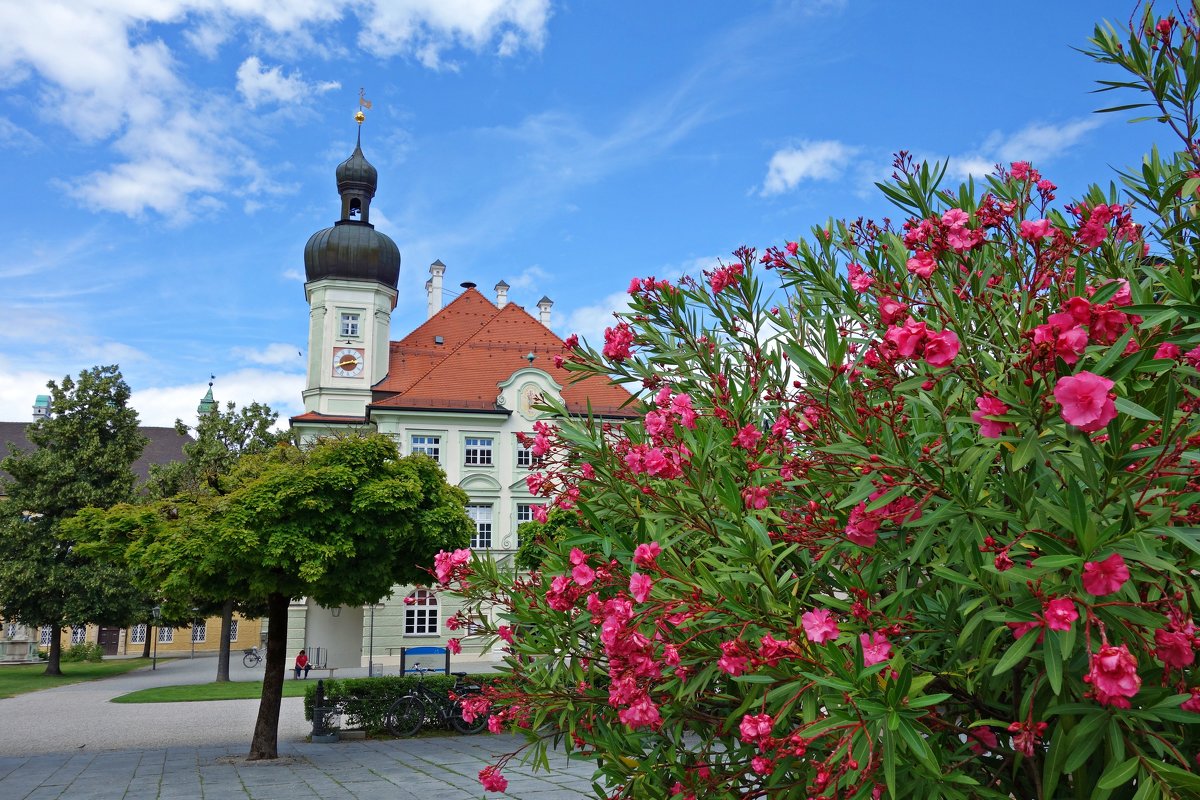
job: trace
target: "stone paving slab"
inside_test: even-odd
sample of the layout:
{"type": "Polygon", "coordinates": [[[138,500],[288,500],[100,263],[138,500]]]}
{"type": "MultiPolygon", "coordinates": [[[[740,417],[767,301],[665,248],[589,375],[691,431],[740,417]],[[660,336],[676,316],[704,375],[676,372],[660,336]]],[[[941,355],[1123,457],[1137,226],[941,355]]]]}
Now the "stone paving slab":
{"type": "MultiPolygon", "coordinates": [[[[516,750],[523,742],[518,737],[485,735],[472,737],[441,737],[412,740],[362,740],[323,744],[281,742],[278,762],[245,762],[246,745],[110,751],[97,753],[68,752],[22,756],[0,756],[0,798],[7,800],[319,800],[462,800],[485,797],[476,773],[502,754],[516,750]]],[[[580,800],[594,796],[590,790],[591,763],[560,754],[551,757],[552,773],[536,772],[514,760],[503,770],[511,785],[505,795],[487,794],[489,798],[515,798],[519,800],[580,800]]]]}

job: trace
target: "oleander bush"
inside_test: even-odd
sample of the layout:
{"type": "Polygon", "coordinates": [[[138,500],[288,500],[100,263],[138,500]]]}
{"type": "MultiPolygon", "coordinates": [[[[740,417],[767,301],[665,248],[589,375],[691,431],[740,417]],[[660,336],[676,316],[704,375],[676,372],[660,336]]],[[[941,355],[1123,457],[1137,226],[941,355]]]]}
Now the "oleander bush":
{"type": "MultiPolygon", "coordinates": [[[[1121,109],[1140,105],[1181,139],[1178,153],[1150,155],[1116,185],[1056,204],[1057,187],[1028,162],[1013,162],[979,184],[947,185],[943,168],[897,157],[893,179],[879,187],[900,211],[899,222],[833,222],[761,255],[745,248],[698,280],[634,279],[629,304],[598,349],[571,339],[559,363],[568,377],[613,376],[637,394],[629,420],[569,419],[539,423],[532,447],[550,466],[530,479],[530,489],[571,514],[528,573],[461,551],[439,554],[436,578],[468,601],[464,616],[495,613],[491,631],[507,653],[508,675],[488,690],[489,727],[526,733],[535,759],[556,741],[596,762],[598,786],[612,798],[1156,798],[1200,795],[1200,678],[1196,674],[1200,502],[1200,157],[1195,100],[1200,91],[1197,20],[1147,11],[1125,32],[1098,26],[1088,54],[1123,71],[1104,88],[1126,93],[1121,109]]],[[[504,791],[503,760],[480,774],[485,789],[504,791]]]]}

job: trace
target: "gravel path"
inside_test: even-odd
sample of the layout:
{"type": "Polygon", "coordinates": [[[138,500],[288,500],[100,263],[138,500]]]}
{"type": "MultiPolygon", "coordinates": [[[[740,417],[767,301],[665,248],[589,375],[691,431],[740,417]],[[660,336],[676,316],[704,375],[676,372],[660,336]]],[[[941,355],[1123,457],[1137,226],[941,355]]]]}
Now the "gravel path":
{"type": "MultiPolygon", "coordinates": [[[[109,750],[193,746],[243,745],[248,749],[257,715],[259,700],[236,700],[194,703],[118,704],[107,702],[114,697],[147,687],[213,682],[216,672],[215,656],[158,661],[157,671],[147,668],[97,681],[86,682],[0,699],[0,717],[6,723],[0,727],[0,756],[30,755],[80,749],[88,752],[109,750]]],[[[303,698],[283,698],[280,717],[279,742],[300,742],[312,729],[303,718],[303,698]]],[[[263,668],[247,669],[240,664],[240,654],[235,654],[230,669],[233,680],[263,680],[263,668]]]]}

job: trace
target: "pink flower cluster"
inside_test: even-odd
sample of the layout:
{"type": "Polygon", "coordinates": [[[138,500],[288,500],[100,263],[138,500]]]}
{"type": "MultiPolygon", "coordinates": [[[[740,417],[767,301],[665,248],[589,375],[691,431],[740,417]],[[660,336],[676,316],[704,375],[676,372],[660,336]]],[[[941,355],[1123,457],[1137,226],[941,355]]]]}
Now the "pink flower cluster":
{"type": "Polygon", "coordinates": [[[851,510],[844,532],[847,539],[863,547],[874,546],[878,538],[878,531],[882,523],[886,522],[896,525],[914,522],[920,518],[922,513],[916,501],[906,496],[897,497],[880,508],[868,512],[868,505],[883,496],[889,489],[881,488],[870,494],[867,501],[861,502],[851,510]]]}
{"type": "Polygon", "coordinates": [[[1092,655],[1090,668],[1083,680],[1091,685],[1091,692],[1099,703],[1120,708],[1130,708],[1129,699],[1137,693],[1141,685],[1141,679],[1137,672],[1137,661],[1124,644],[1117,646],[1105,645],[1092,655]]]}
{"type": "Polygon", "coordinates": [[[478,777],[485,791],[494,792],[505,792],[508,787],[508,781],[503,776],[496,766],[487,766],[479,772],[478,777]]]}
{"type": "MultiPolygon", "coordinates": [[[[1031,334],[1032,341],[1039,353],[1045,353],[1051,360],[1040,368],[1047,371],[1053,369],[1052,359],[1055,355],[1069,365],[1076,364],[1089,343],[1107,345],[1113,344],[1123,335],[1130,324],[1141,320],[1117,309],[1116,304],[1129,304],[1130,294],[1127,286],[1120,289],[1111,302],[1093,305],[1087,298],[1076,296],[1068,298],[1063,305],[1063,311],[1049,315],[1046,322],[1035,327],[1031,334]]],[[[1131,347],[1136,348],[1136,343],[1131,341],[1131,347]]]]}
{"type": "Polygon", "coordinates": [[[434,572],[439,583],[445,585],[456,579],[460,579],[470,572],[467,566],[470,560],[472,552],[468,549],[459,549],[452,552],[441,551],[434,556],[434,572]]]}
{"type": "Polygon", "coordinates": [[[1008,430],[1013,427],[1013,423],[994,419],[1007,413],[1010,409],[1005,403],[990,395],[986,394],[976,399],[977,410],[972,413],[971,417],[972,421],[980,425],[980,435],[986,438],[999,438],[1008,430]]]}
{"type": "Polygon", "coordinates": [[[805,633],[809,640],[816,644],[820,644],[837,638],[840,633],[839,627],[831,612],[821,607],[802,614],[801,620],[805,633]]]}
{"type": "Polygon", "coordinates": [[[632,357],[632,347],[634,340],[634,334],[628,323],[622,321],[615,327],[606,328],[604,332],[605,343],[602,352],[605,357],[615,362],[621,362],[632,357]]]}
{"type": "Polygon", "coordinates": [[[937,332],[929,330],[926,323],[909,318],[901,325],[890,325],[884,336],[884,341],[893,346],[896,354],[901,358],[922,358],[931,366],[937,368],[949,366],[959,352],[960,344],[957,335],[949,329],[937,332]]]}
{"type": "Polygon", "coordinates": [[[714,294],[718,294],[736,282],[737,277],[741,276],[744,272],[744,266],[740,263],[736,263],[730,265],[722,266],[708,273],[710,285],[714,294]]]}
{"type": "Polygon", "coordinates": [[[1054,387],[1054,397],[1062,405],[1061,414],[1065,422],[1085,432],[1094,432],[1103,428],[1116,417],[1115,396],[1111,391],[1114,385],[1113,381],[1085,370],[1074,375],[1061,377],[1054,387]]]}

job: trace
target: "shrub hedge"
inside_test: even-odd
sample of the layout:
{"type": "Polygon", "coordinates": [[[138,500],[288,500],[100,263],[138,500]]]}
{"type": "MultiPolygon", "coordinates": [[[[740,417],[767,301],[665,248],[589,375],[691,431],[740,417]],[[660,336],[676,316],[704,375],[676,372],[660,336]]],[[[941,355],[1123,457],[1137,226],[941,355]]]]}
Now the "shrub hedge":
{"type": "MultiPolygon", "coordinates": [[[[341,711],[342,723],[336,727],[343,729],[364,730],[371,735],[385,731],[383,718],[390,705],[398,698],[411,692],[419,680],[417,676],[382,676],[378,677],[343,679],[323,679],[327,707],[336,705],[341,711]]],[[[425,686],[437,693],[448,694],[453,689],[455,677],[437,674],[424,676],[425,686]]],[[[311,721],[316,691],[316,683],[307,687],[304,702],[305,719],[311,721]]],[[[492,683],[500,676],[493,673],[467,675],[466,683],[483,686],[492,683]]]]}

